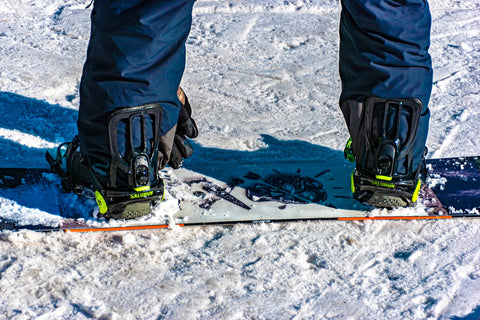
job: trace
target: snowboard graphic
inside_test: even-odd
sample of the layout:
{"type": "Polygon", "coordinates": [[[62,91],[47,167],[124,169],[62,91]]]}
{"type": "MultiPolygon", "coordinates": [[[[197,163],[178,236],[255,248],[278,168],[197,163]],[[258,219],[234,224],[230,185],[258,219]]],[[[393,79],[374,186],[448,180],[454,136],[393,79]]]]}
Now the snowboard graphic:
{"type": "Polygon", "coordinates": [[[429,177],[421,192],[417,207],[391,210],[379,210],[361,204],[352,197],[350,189],[350,174],[354,165],[341,159],[337,161],[327,160],[262,162],[210,164],[201,170],[177,169],[167,169],[162,172],[168,194],[179,201],[178,209],[173,215],[163,216],[161,202],[154,210],[155,219],[100,222],[90,216],[96,206],[94,201],[63,193],[60,187],[60,180],[47,169],[0,168],[0,229],[18,229],[87,231],[126,230],[164,228],[174,224],[183,226],[196,225],[311,220],[375,220],[398,219],[444,219],[458,217],[480,217],[480,157],[467,157],[463,158],[435,159],[427,160],[429,177]],[[35,212],[39,212],[39,217],[43,217],[45,212],[54,217],[50,222],[35,219],[35,212]],[[10,215],[9,208],[15,213],[10,215]]]}

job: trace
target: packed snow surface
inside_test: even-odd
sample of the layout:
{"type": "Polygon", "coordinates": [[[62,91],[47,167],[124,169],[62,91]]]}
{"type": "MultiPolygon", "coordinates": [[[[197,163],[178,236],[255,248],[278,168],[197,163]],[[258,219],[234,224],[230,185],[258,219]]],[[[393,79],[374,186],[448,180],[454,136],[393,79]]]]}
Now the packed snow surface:
{"type": "MultiPolygon", "coordinates": [[[[452,319],[480,317],[480,220],[457,220],[452,221],[384,222],[315,222],[182,228],[154,231],[77,234],[0,231],[0,319],[58,319],[62,318],[151,319],[452,319]]],[[[197,154],[185,164],[186,168],[206,159],[221,160],[223,149],[249,153],[268,147],[262,136],[268,135],[286,143],[290,154],[296,140],[340,152],[349,136],[337,103],[340,83],[337,69],[339,2],[332,0],[199,0],[195,5],[192,31],[188,41],[188,63],[182,84],[189,96],[201,134],[195,143],[197,154]]],[[[0,166],[44,167],[44,152],[75,136],[79,97],[78,88],[89,35],[89,0],[0,0],[0,166]]],[[[433,19],[431,50],[435,71],[431,107],[432,114],[428,157],[480,155],[480,3],[476,0],[431,0],[433,19]]],[[[1,197],[0,217],[52,219],[1,197]]],[[[177,207],[167,203],[162,209],[173,212],[177,207]]]]}

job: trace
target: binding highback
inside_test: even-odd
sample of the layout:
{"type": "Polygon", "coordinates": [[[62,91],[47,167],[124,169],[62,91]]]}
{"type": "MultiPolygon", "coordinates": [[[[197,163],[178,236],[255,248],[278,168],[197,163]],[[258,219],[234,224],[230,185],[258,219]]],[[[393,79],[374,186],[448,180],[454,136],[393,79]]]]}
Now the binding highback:
{"type": "Polygon", "coordinates": [[[134,191],[144,191],[149,189],[152,177],[154,180],[158,179],[158,166],[157,155],[159,140],[159,135],[162,110],[160,106],[156,104],[150,104],[142,106],[115,110],[108,118],[109,139],[111,158],[111,163],[109,177],[109,186],[113,187],[117,186],[119,173],[128,180],[128,184],[134,191]]]}

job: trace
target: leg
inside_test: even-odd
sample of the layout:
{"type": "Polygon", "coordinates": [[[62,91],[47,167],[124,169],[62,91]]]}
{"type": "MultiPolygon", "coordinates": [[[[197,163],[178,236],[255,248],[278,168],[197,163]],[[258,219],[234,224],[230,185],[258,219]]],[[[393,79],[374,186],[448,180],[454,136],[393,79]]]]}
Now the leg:
{"type": "Polygon", "coordinates": [[[185,65],[185,44],[191,25],[193,0],[158,1],[146,0],[96,0],[92,14],[92,30],[80,87],[80,102],[78,124],[79,136],[70,143],[63,144],[59,147],[56,160],[48,154],[47,158],[53,171],[60,175],[65,190],[81,194],[86,188],[94,190],[100,214],[108,218],[134,218],[149,213],[152,204],[162,199],[164,191],[163,182],[158,173],[169,161],[173,149],[176,157],[169,162],[178,166],[183,157],[191,155],[191,149],[185,141],[186,137],[196,137],[196,125],[190,117],[191,112],[186,99],[180,102],[177,93],[185,65]]]}
{"type": "MultiPolygon", "coordinates": [[[[371,184],[394,186],[396,181],[413,181],[415,191],[417,187],[416,181],[423,157],[428,130],[429,114],[428,104],[432,85],[432,69],[430,56],[428,52],[431,20],[428,4],[425,0],[388,1],[372,0],[360,1],[342,0],[342,12],[340,26],[340,74],[342,81],[342,93],[340,99],[340,105],[352,138],[352,149],[357,161],[356,172],[361,176],[367,176],[370,180],[387,179],[390,183],[371,182],[371,184]]],[[[368,199],[371,195],[360,195],[357,188],[356,197],[375,205],[382,205],[368,199]]]]}
{"type": "Polygon", "coordinates": [[[168,161],[180,108],[177,92],[185,65],[185,42],[191,27],[191,15],[194,0],[161,1],[141,0],[130,1],[116,0],[96,0],[92,14],[92,30],[80,88],[80,102],[78,126],[81,151],[87,158],[95,172],[102,181],[109,169],[111,160],[109,144],[107,122],[109,114],[120,108],[140,106],[149,103],[158,103],[162,109],[162,115],[160,123],[160,137],[165,142],[160,144],[160,165],[164,166],[168,161]]]}

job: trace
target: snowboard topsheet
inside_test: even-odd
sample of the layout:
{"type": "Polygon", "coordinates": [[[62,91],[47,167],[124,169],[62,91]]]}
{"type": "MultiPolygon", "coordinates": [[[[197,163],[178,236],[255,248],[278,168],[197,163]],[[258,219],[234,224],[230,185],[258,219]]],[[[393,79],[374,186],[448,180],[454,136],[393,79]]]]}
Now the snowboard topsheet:
{"type": "Polygon", "coordinates": [[[474,157],[426,160],[429,174],[426,186],[422,188],[420,199],[416,207],[391,210],[381,210],[362,205],[351,196],[350,174],[354,165],[341,159],[294,160],[282,160],[269,163],[265,161],[242,163],[237,162],[223,163],[206,163],[190,169],[184,168],[176,170],[167,169],[162,172],[169,195],[178,201],[178,209],[167,208],[161,203],[153,211],[153,218],[130,221],[99,221],[91,217],[96,202],[61,192],[60,180],[46,169],[0,168],[0,229],[19,229],[24,228],[44,230],[83,230],[89,229],[104,230],[113,229],[166,227],[173,224],[182,225],[227,224],[243,222],[262,222],[330,219],[343,220],[408,219],[433,219],[457,217],[480,217],[480,158],[474,157]]]}

